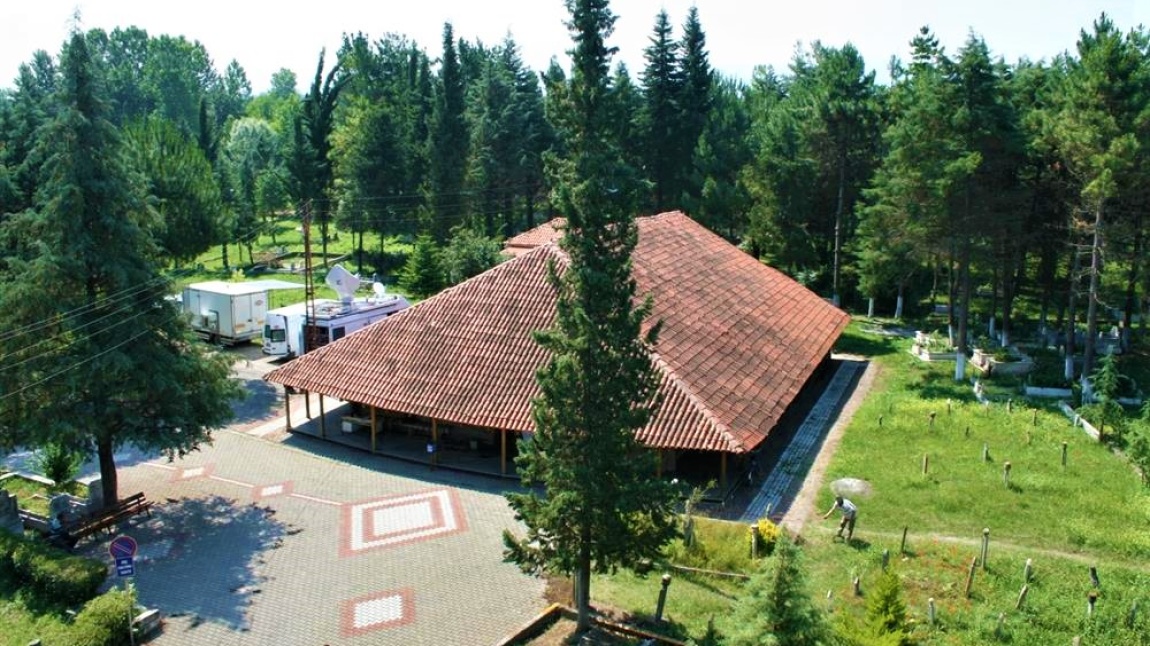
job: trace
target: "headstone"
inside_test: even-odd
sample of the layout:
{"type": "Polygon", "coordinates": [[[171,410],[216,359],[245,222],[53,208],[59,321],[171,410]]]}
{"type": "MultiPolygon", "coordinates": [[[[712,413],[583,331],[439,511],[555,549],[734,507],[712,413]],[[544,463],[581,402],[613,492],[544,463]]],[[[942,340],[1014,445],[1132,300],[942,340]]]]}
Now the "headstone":
{"type": "Polygon", "coordinates": [[[16,496],[10,495],[8,491],[0,489],[0,530],[4,530],[16,534],[23,534],[23,524],[19,516],[16,496]]]}
{"type": "Polygon", "coordinates": [[[104,509],[104,504],[102,482],[101,478],[96,478],[88,483],[88,509],[94,512],[104,509]]]}
{"type": "Polygon", "coordinates": [[[69,515],[71,510],[70,497],[66,494],[57,494],[50,499],[48,507],[49,511],[49,520],[57,518],[60,514],[69,515]]]}

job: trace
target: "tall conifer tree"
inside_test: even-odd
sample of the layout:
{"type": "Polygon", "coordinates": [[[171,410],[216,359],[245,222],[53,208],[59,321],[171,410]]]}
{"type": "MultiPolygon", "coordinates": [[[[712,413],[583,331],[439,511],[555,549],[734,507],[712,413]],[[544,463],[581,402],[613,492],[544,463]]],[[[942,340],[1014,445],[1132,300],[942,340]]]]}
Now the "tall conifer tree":
{"type": "Polygon", "coordinates": [[[441,242],[447,238],[451,228],[460,222],[464,209],[462,193],[466,171],[466,161],[468,157],[468,132],[465,116],[465,85],[462,71],[454,40],[452,27],[449,23],[444,25],[443,38],[443,53],[440,70],[440,90],[435,108],[430,145],[431,189],[435,221],[433,229],[441,242]]]}
{"type": "Polygon", "coordinates": [[[158,269],[154,213],[148,208],[141,180],[130,171],[118,131],[112,125],[84,35],[74,32],[61,57],[62,83],[54,116],[38,140],[37,153],[45,159],[34,208],[6,223],[0,234],[18,244],[17,253],[8,258],[0,279],[0,346],[0,445],[40,446],[55,443],[98,456],[105,503],[115,502],[118,494],[114,450],[126,444],[175,456],[193,450],[231,416],[229,401],[240,393],[230,378],[227,359],[209,356],[202,345],[192,343],[186,323],[174,304],[164,298],[169,285],[158,269]]]}
{"type": "Polygon", "coordinates": [[[528,530],[524,539],[505,532],[506,558],[531,573],[548,572],[575,575],[579,632],[590,627],[590,573],[610,571],[655,556],[675,534],[673,486],[656,478],[655,455],[636,441],[635,433],[650,420],[655,404],[657,382],[649,354],[656,339],[658,324],[642,329],[651,305],[649,300],[637,307],[630,257],[638,239],[634,211],[639,184],[633,170],[623,164],[608,133],[609,60],[614,50],[605,45],[615,20],[606,0],[567,0],[574,43],[570,99],[571,134],[569,155],[550,166],[556,181],[556,200],[569,219],[561,247],[567,255],[565,270],[553,265],[550,278],[558,297],[556,328],[537,333],[537,340],[553,357],[537,376],[541,394],[533,403],[534,440],[524,445],[517,463],[524,482],[546,486],[546,496],[532,490],[508,495],[511,506],[528,530]]]}

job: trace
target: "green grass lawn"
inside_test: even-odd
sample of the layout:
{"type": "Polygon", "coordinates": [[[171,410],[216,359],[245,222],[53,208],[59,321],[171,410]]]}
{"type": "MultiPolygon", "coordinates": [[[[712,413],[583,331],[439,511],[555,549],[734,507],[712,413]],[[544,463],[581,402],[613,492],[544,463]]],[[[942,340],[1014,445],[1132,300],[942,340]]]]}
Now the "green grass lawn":
{"type": "MultiPolygon", "coordinates": [[[[835,349],[870,356],[881,370],[864,404],[856,412],[829,467],[817,507],[830,507],[829,481],[846,476],[870,481],[873,492],[856,500],[861,511],[853,545],[832,541],[836,523],[811,520],[804,529],[803,548],[812,595],[843,634],[864,631],[867,591],[880,575],[882,550],[891,551],[891,566],[900,577],[916,644],[1066,644],[1080,634],[1084,644],[1150,644],[1150,496],[1124,457],[1089,438],[1049,402],[1027,402],[1018,391],[1019,381],[999,380],[986,383],[994,402],[989,407],[976,403],[970,383],[953,381],[954,363],[924,363],[909,355],[909,340],[865,332],[876,324],[853,322],[835,349]],[[978,555],[984,528],[991,528],[987,570],[978,569],[969,600],[965,595],[965,581],[971,558],[978,555]],[[1085,616],[1090,566],[1098,567],[1101,594],[1093,618],[1085,616]],[[1016,609],[1024,562],[1033,559],[1034,575],[1021,609],[1016,609]],[[906,557],[897,556],[904,527],[910,531],[906,557]],[[935,598],[936,624],[928,625],[927,599],[935,598]],[[860,576],[862,597],[853,596],[851,577],[860,576]],[[1140,608],[1130,629],[1125,624],[1134,603],[1140,608]],[[1003,466],[1012,463],[1009,487],[1003,480],[1003,466]],[[1067,443],[1067,466],[1061,464],[1062,443],[1067,443]],[[930,456],[927,474],[923,473],[923,456],[930,456]]],[[[669,634],[701,639],[712,616],[721,629],[743,585],[728,579],[675,573],[667,604],[669,634]]],[[[591,591],[596,601],[640,616],[654,614],[661,569],[643,577],[628,573],[596,578],[591,591]]],[[[700,523],[705,556],[687,564],[748,573],[755,566],[741,555],[746,548],[744,527],[700,523]]],[[[667,550],[672,562],[691,560],[677,543],[667,550]]]]}
{"type": "Polygon", "coordinates": [[[73,482],[58,490],[54,490],[45,484],[20,477],[10,477],[0,480],[0,488],[17,497],[19,507],[44,517],[48,517],[48,504],[50,497],[58,493],[66,493],[83,498],[87,498],[87,487],[82,484],[73,482]]]}
{"type": "MultiPolygon", "coordinates": [[[[269,294],[269,310],[305,300],[304,277],[302,273],[270,272],[250,274],[251,263],[246,246],[229,244],[227,254],[232,271],[225,271],[223,264],[223,254],[220,246],[214,246],[195,260],[171,272],[174,292],[180,292],[188,284],[217,280],[250,280],[266,278],[299,283],[300,289],[274,290],[269,294]]],[[[297,231],[298,219],[282,218],[276,221],[276,235],[274,241],[270,233],[270,227],[265,227],[262,234],[251,244],[257,263],[262,255],[280,250],[302,254],[304,248],[301,233],[297,231]]],[[[356,259],[357,237],[350,232],[340,231],[338,239],[329,240],[328,258],[351,255],[342,262],[348,271],[356,272],[359,268],[356,259]]],[[[322,261],[318,227],[313,232],[312,248],[316,295],[320,299],[336,299],[339,295],[324,282],[327,270],[322,261]]],[[[370,278],[375,272],[390,292],[405,293],[397,284],[398,266],[387,268],[375,268],[369,262],[363,266],[364,283],[361,287],[361,295],[368,294],[370,278]]],[[[396,266],[410,252],[412,244],[392,235],[383,241],[382,250],[396,266]]],[[[364,237],[364,250],[368,257],[381,251],[379,234],[367,233],[364,237]]],[[[298,268],[303,262],[297,257],[283,262],[285,267],[293,262],[298,268]]]]}

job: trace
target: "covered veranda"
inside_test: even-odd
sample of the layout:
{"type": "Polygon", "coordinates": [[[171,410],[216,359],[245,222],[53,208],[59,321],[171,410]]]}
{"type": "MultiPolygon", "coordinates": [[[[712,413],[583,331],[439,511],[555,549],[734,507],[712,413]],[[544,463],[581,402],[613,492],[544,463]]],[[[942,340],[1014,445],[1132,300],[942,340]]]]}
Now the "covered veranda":
{"type": "MultiPolygon", "coordinates": [[[[385,457],[426,465],[432,470],[439,468],[518,480],[519,476],[514,463],[520,438],[529,439],[532,433],[506,429],[488,429],[452,424],[445,421],[381,409],[314,393],[301,393],[300,398],[285,397],[285,427],[288,432],[322,439],[385,457]]],[[[707,491],[706,498],[720,501],[730,495],[746,474],[751,458],[720,452],[681,451],[654,449],[659,456],[656,475],[679,478],[698,485],[715,484],[707,491]]]]}

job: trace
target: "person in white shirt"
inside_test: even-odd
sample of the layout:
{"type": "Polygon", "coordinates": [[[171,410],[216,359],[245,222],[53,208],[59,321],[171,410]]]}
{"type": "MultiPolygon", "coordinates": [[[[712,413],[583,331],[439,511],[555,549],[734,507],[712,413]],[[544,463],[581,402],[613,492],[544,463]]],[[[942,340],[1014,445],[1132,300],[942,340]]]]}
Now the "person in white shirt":
{"type": "Polygon", "coordinates": [[[853,535],[858,510],[856,505],[842,496],[836,496],[834,505],[827,513],[823,515],[823,519],[828,518],[837,509],[842,511],[842,516],[839,529],[836,535],[842,539],[844,530],[846,531],[845,541],[849,543],[853,535]]]}

